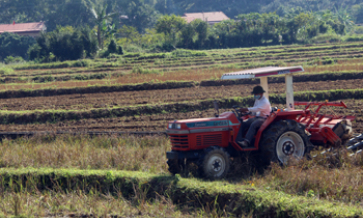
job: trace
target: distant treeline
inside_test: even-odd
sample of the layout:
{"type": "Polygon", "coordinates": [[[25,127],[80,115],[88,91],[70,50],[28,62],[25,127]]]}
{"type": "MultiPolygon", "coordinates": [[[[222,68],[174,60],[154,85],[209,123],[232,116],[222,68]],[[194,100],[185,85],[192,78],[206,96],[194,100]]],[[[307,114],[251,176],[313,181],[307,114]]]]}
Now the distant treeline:
{"type": "Polygon", "coordinates": [[[363,23],[363,0],[256,0],[252,1],[220,0],[121,0],[30,0],[0,0],[0,23],[11,23],[15,21],[19,23],[26,22],[34,22],[45,21],[49,31],[55,30],[58,25],[63,26],[72,26],[74,27],[87,25],[93,27],[96,23],[91,9],[107,5],[106,13],[117,12],[117,18],[115,22],[117,28],[122,24],[135,27],[140,33],[144,33],[145,29],[153,27],[159,17],[166,14],[182,15],[186,12],[197,12],[222,11],[232,19],[241,14],[254,13],[269,13],[274,12],[281,17],[288,15],[295,12],[315,12],[327,10],[334,12],[341,10],[345,10],[350,16],[355,23],[363,23]],[[126,17],[129,19],[121,19],[126,17]]]}
{"type": "Polygon", "coordinates": [[[252,5],[251,1],[219,0],[126,0],[122,1],[116,0],[16,0],[8,1],[0,0],[0,23],[46,21],[47,31],[35,40],[28,37],[22,37],[12,34],[0,34],[0,61],[20,60],[6,57],[13,56],[18,56],[38,62],[45,62],[71,60],[97,56],[106,57],[112,53],[123,54],[123,52],[161,52],[170,51],[176,48],[197,49],[210,49],[244,47],[297,43],[332,42],[342,40],[342,36],[349,34],[348,41],[363,39],[360,35],[352,35],[363,33],[363,27],[356,26],[355,22],[363,22],[363,0],[283,0],[255,0],[252,5]],[[204,21],[198,20],[188,23],[179,16],[185,12],[218,11],[222,10],[232,19],[213,25],[209,25],[204,21]]]}

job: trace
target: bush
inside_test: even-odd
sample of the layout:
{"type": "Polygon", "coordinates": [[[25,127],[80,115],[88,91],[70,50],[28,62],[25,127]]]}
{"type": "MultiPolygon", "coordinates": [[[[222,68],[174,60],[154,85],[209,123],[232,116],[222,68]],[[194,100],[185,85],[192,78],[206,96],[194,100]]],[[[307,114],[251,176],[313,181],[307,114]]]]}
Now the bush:
{"type": "Polygon", "coordinates": [[[324,59],[320,62],[324,65],[328,65],[332,64],[337,63],[337,59],[330,58],[326,58],[324,59]]]}
{"type": "Polygon", "coordinates": [[[0,75],[7,75],[14,72],[15,71],[11,68],[4,66],[0,65],[0,75]]]}
{"type": "Polygon", "coordinates": [[[160,74],[160,71],[159,70],[151,69],[153,70],[147,69],[145,69],[139,65],[137,65],[133,67],[132,72],[132,73],[139,74],[160,74]]]}
{"type": "Polygon", "coordinates": [[[48,53],[42,49],[39,45],[40,44],[35,44],[29,48],[28,53],[29,60],[32,60],[36,62],[48,62],[46,61],[42,61],[45,59],[48,57],[49,57],[49,53],[48,53]]]}
{"type": "Polygon", "coordinates": [[[108,47],[108,52],[111,54],[117,53],[117,46],[115,40],[112,39],[109,44],[108,47]]]}
{"type": "Polygon", "coordinates": [[[6,57],[4,60],[5,64],[18,63],[20,63],[25,62],[23,58],[19,56],[16,57],[10,56],[6,57]]]}
{"type": "Polygon", "coordinates": [[[127,45],[123,45],[123,50],[129,53],[143,53],[143,49],[140,47],[136,45],[132,44],[125,44],[127,45]]]}
{"type": "Polygon", "coordinates": [[[154,54],[150,54],[140,55],[138,58],[138,60],[147,59],[161,59],[167,57],[167,54],[163,53],[158,53],[154,54]]]}
{"type": "Polygon", "coordinates": [[[102,50],[100,51],[98,56],[102,58],[108,58],[110,56],[110,52],[107,50],[109,49],[105,50],[102,50]]]}
{"type": "Polygon", "coordinates": [[[172,52],[172,54],[173,56],[178,57],[192,57],[203,56],[207,56],[207,53],[206,52],[198,51],[194,51],[182,49],[179,49],[172,52]]]}
{"type": "Polygon", "coordinates": [[[170,52],[175,50],[176,49],[175,46],[174,46],[170,43],[163,43],[161,46],[159,45],[156,46],[156,48],[158,51],[165,52],[170,52]]]}
{"type": "Polygon", "coordinates": [[[338,42],[342,41],[342,37],[340,35],[334,34],[328,33],[330,34],[321,34],[312,38],[311,41],[313,43],[327,43],[338,42]]]}
{"type": "Polygon", "coordinates": [[[347,42],[363,41],[363,35],[362,35],[352,34],[354,35],[350,35],[343,37],[343,40],[347,42]]]}
{"type": "Polygon", "coordinates": [[[124,55],[123,50],[121,46],[118,46],[117,51],[117,52],[119,55],[123,55],[123,53],[124,55]]]}
{"type": "Polygon", "coordinates": [[[124,56],[124,57],[129,58],[140,57],[141,56],[140,53],[129,53],[125,55],[124,56]]]}
{"type": "Polygon", "coordinates": [[[89,67],[91,65],[91,61],[89,60],[79,60],[70,64],[72,68],[73,67],[89,67]]]}

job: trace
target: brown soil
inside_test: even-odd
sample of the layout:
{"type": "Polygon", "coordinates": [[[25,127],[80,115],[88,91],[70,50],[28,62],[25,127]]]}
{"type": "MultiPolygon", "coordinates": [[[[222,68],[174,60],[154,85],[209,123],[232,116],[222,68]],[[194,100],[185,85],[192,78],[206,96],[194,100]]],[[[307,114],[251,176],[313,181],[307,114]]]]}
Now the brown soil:
{"type": "MultiPolygon", "coordinates": [[[[2,99],[0,102],[0,110],[14,111],[35,110],[86,110],[96,108],[109,108],[153,104],[177,103],[185,101],[192,102],[196,100],[202,100],[220,98],[228,98],[236,96],[244,97],[249,96],[251,91],[255,84],[249,85],[237,85],[214,87],[199,87],[175,89],[161,90],[136,91],[84,94],[78,94],[64,95],[45,97],[38,97],[18,98],[2,99]]],[[[294,83],[294,92],[339,89],[359,89],[363,88],[363,79],[355,80],[344,80],[317,82],[308,82],[294,83]]],[[[270,84],[269,89],[270,93],[277,94],[285,93],[285,83],[279,83],[277,84],[270,84]]]]}
{"type": "MultiPolygon", "coordinates": [[[[0,132],[9,132],[32,131],[69,131],[73,132],[90,131],[165,131],[168,121],[173,120],[212,117],[215,112],[213,108],[208,110],[183,113],[170,113],[150,115],[145,115],[126,117],[110,118],[90,119],[66,121],[52,124],[46,123],[48,124],[4,125],[0,125],[0,132]]],[[[363,100],[344,100],[348,107],[348,109],[337,107],[338,108],[331,107],[322,110],[322,113],[327,114],[348,115],[352,115],[356,116],[356,120],[353,124],[353,127],[356,133],[363,133],[363,115],[362,110],[363,104],[363,100]]],[[[272,105],[281,108],[285,107],[282,105],[272,105]]],[[[219,112],[230,111],[230,109],[220,110],[219,112]]]]}

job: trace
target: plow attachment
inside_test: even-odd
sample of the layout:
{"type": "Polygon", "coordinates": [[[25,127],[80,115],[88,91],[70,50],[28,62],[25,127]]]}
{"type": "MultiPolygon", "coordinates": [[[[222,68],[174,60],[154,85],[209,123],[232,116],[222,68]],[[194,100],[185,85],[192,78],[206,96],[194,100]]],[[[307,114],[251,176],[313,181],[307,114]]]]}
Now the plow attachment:
{"type": "MultiPolygon", "coordinates": [[[[345,149],[352,153],[349,155],[352,156],[363,152],[363,134],[353,134],[352,124],[350,123],[356,118],[353,116],[344,116],[336,115],[332,109],[333,115],[322,114],[318,112],[325,106],[338,107],[348,108],[343,102],[329,102],[295,102],[295,106],[305,106],[304,110],[305,114],[297,119],[298,122],[304,125],[306,129],[311,135],[310,140],[314,147],[321,146],[328,148],[319,154],[324,155],[332,154],[336,155],[341,148],[345,149]],[[313,106],[318,106],[315,110],[310,109],[313,106]]],[[[316,155],[312,157],[316,157],[316,155]]]]}
{"type": "MultiPolygon", "coordinates": [[[[351,122],[356,118],[353,116],[345,116],[335,115],[319,114],[319,112],[323,106],[341,107],[348,108],[343,102],[295,102],[295,105],[300,106],[305,106],[304,115],[303,115],[296,119],[300,123],[305,126],[306,130],[311,134],[310,140],[313,145],[328,147],[339,147],[344,144],[346,144],[345,142],[352,134],[352,127],[351,122]],[[315,110],[310,109],[311,106],[317,106],[317,109],[315,110]]],[[[350,140],[354,141],[353,139],[350,140]]]]}
{"type": "MultiPolygon", "coordinates": [[[[339,150],[343,150],[345,149],[350,153],[349,156],[352,157],[358,154],[362,153],[363,149],[363,134],[355,134],[355,136],[348,140],[343,146],[337,147],[332,147],[325,150],[320,153],[320,155],[332,155],[334,156],[338,154],[339,152],[339,150]]],[[[318,154],[317,154],[313,156],[309,156],[314,158],[318,156],[318,154]]]]}
{"type": "Polygon", "coordinates": [[[350,139],[346,144],[347,146],[347,150],[352,151],[353,153],[349,155],[352,156],[361,153],[363,149],[363,134],[360,134],[356,136],[355,137],[350,139]]]}

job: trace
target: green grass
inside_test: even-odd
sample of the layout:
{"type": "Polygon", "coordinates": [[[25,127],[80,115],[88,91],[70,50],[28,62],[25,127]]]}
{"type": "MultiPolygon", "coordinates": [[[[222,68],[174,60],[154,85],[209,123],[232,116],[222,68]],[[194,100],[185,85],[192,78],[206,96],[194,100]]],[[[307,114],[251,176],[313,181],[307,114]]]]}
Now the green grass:
{"type": "Polygon", "coordinates": [[[245,185],[234,185],[224,181],[214,182],[210,182],[193,179],[185,179],[178,176],[174,177],[166,175],[158,175],[140,172],[117,171],[103,170],[86,170],[56,169],[42,168],[38,169],[30,168],[18,169],[4,168],[0,169],[1,183],[2,190],[6,190],[18,192],[28,191],[53,189],[70,191],[79,190],[90,192],[97,190],[102,193],[115,193],[120,190],[124,198],[130,198],[134,193],[133,187],[138,187],[151,198],[155,197],[156,193],[159,195],[167,196],[177,203],[196,202],[201,207],[211,204],[234,214],[248,213],[252,213],[256,216],[261,217],[273,216],[274,217],[305,217],[309,216],[320,217],[352,217],[363,216],[363,209],[358,205],[352,205],[291,195],[281,192],[268,190],[245,185]]]}

